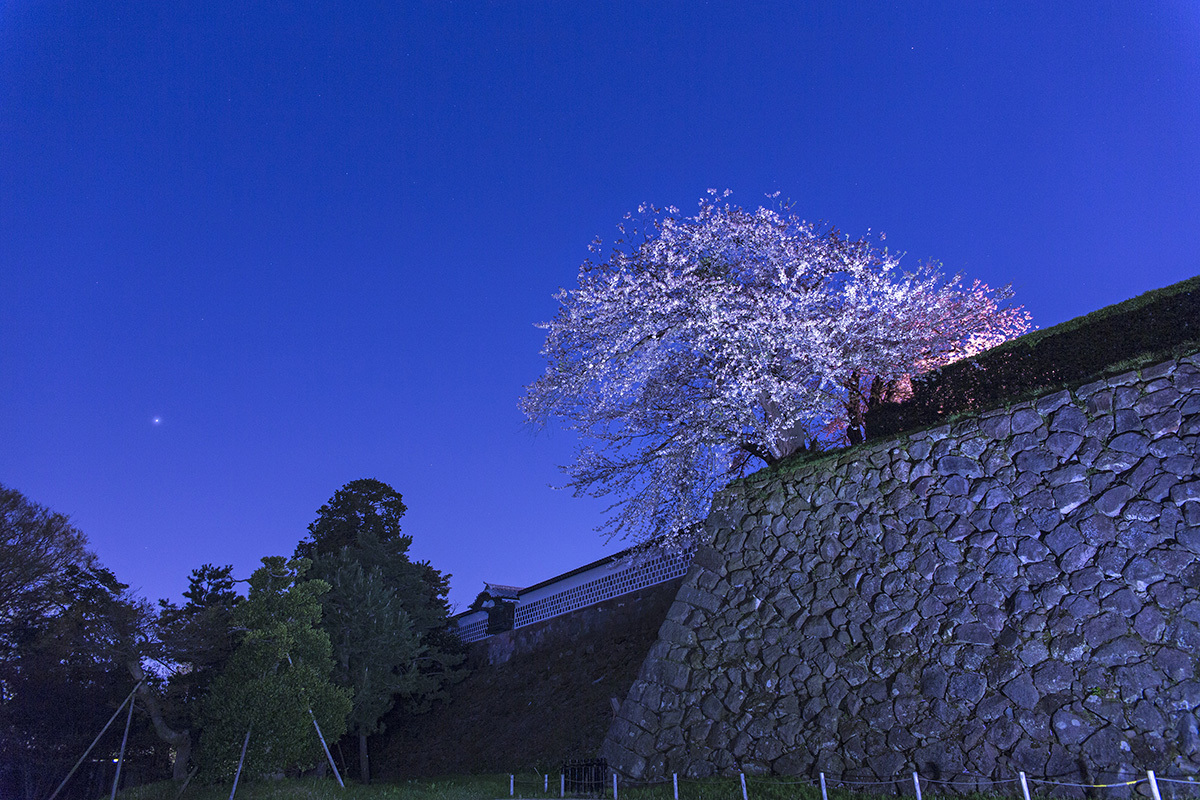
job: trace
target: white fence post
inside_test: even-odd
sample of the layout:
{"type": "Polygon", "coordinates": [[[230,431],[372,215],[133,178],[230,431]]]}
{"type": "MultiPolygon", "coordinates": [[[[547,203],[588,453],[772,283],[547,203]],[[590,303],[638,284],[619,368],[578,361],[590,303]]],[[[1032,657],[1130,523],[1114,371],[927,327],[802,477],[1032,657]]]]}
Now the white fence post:
{"type": "Polygon", "coordinates": [[[1031,800],[1027,779],[1025,772],[1019,772],[1019,777],[1022,789],[1024,800],[1031,800]]]}
{"type": "Polygon", "coordinates": [[[740,777],[742,796],[742,800],[748,800],[746,781],[744,772],[740,772],[740,777]]]}
{"type": "Polygon", "coordinates": [[[560,798],[565,798],[565,773],[560,773],[560,798]]]}
{"type": "Polygon", "coordinates": [[[678,792],[678,778],[677,773],[673,773],[673,794],[674,800],[678,800],[679,795],[678,792]]]}
{"type": "Polygon", "coordinates": [[[820,775],[820,782],[821,794],[822,800],[828,800],[827,794],[825,773],[821,772],[820,775]]]}
{"type": "Polygon", "coordinates": [[[613,788],[613,800],[618,800],[618,777],[616,772],[614,771],[612,776],[613,788]]]}
{"type": "Polygon", "coordinates": [[[915,788],[916,796],[916,800],[922,800],[921,790],[918,772],[914,771],[912,774],[913,783],[915,788]]]}
{"type": "Polygon", "coordinates": [[[548,793],[548,774],[547,772],[544,776],[544,787],[543,791],[544,793],[548,793]]]}
{"type": "Polygon", "coordinates": [[[1148,770],[1147,774],[1151,789],[1153,800],[1162,800],[1157,781],[1154,771],[1148,770]]]}
{"type": "Polygon", "coordinates": [[[510,773],[510,797],[514,796],[514,775],[510,773]]]}

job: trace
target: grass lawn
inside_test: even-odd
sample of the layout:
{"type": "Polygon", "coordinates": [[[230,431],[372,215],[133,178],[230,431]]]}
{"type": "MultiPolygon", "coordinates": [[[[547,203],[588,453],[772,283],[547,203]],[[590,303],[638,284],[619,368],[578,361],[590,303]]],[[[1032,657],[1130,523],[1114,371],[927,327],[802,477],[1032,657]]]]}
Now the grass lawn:
{"type": "MultiPolygon", "coordinates": [[[[509,797],[509,775],[478,775],[375,784],[368,787],[349,782],[343,791],[333,779],[293,779],[273,781],[240,781],[236,795],[237,800],[500,800],[509,797]]],[[[820,800],[820,790],[809,784],[774,778],[748,778],[749,800],[820,800]]],[[[740,781],[736,778],[711,778],[702,780],[680,779],[679,800],[742,800],[740,781]]],[[[544,779],[531,772],[515,776],[515,797],[527,800],[555,800],[559,797],[557,773],[550,776],[548,792],[543,791],[544,779]]],[[[671,781],[652,785],[618,787],[619,800],[674,800],[671,781]]],[[[176,800],[178,786],[166,781],[120,792],[120,800],[176,800]]],[[[205,785],[188,785],[179,800],[229,800],[230,784],[205,785]]],[[[878,793],[852,792],[829,787],[828,800],[880,800],[884,797],[895,798],[895,786],[880,786],[878,793]]],[[[995,796],[957,795],[960,800],[995,800],[995,796]]],[[[902,788],[906,795],[912,795],[911,785],[902,788]]],[[[603,797],[611,800],[611,785],[603,797]]]]}
{"type": "MultiPolygon", "coordinates": [[[[236,794],[236,800],[489,800],[508,797],[508,775],[454,777],[397,783],[377,783],[366,787],[349,781],[343,790],[332,777],[322,779],[240,780],[236,794]]],[[[119,795],[120,800],[174,800],[179,793],[178,786],[168,780],[122,791],[119,795]]],[[[229,800],[231,783],[207,785],[196,783],[188,785],[178,800],[229,800]]]]}

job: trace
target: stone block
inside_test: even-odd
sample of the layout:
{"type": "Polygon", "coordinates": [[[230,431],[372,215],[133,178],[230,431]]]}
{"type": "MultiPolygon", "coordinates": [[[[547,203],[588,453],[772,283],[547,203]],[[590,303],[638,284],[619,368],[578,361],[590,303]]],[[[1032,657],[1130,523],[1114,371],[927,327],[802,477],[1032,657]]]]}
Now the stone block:
{"type": "Polygon", "coordinates": [[[1091,465],[1092,469],[1118,474],[1131,470],[1145,453],[1136,456],[1132,454],[1109,449],[1105,449],[1098,454],[1091,465]]]}
{"type": "Polygon", "coordinates": [[[1066,515],[1088,502],[1092,496],[1089,486],[1083,483],[1068,483],[1055,487],[1052,492],[1055,507],[1060,514],[1066,515]]]}
{"type": "Polygon", "coordinates": [[[1037,430],[1043,423],[1042,417],[1035,411],[1029,408],[1018,409],[1011,417],[1011,433],[1016,434],[1026,433],[1037,430]]]}
{"type": "Polygon", "coordinates": [[[1039,414],[1043,416],[1054,414],[1055,418],[1063,412],[1054,413],[1070,403],[1072,399],[1070,391],[1065,390],[1061,390],[1041,397],[1035,401],[1034,406],[1039,414]]]}
{"type": "Polygon", "coordinates": [[[1095,649],[1092,655],[1094,662],[1106,666],[1126,665],[1141,659],[1147,654],[1140,638],[1132,636],[1123,636],[1106,643],[1095,649]]]}
{"type": "Polygon", "coordinates": [[[717,612],[722,607],[722,599],[714,594],[701,591],[696,588],[685,583],[680,589],[676,597],[677,602],[682,602],[710,612],[717,612]]]}
{"type": "Polygon", "coordinates": [[[1132,409],[1122,409],[1115,412],[1113,416],[1113,434],[1121,434],[1129,432],[1136,432],[1144,430],[1142,418],[1137,412],[1132,409]]]}
{"type": "Polygon", "coordinates": [[[1146,455],[1148,451],[1149,441],[1148,437],[1139,432],[1127,432],[1114,436],[1109,443],[1109,448],[1114,451],[1130,455],[1135,458],[1140,458],[1146,455]]]}
{"type": "Polygon", "coordinates": [[[972,458],[952,455],[947,455],[937,460],[937,468],[939,473],[944,476],[962,476],[970,478],[977,478],[983,476],[983,471],[979,462],[972,458]]]}
{"type": "Polygon", "coordinates": [[[1084,659],[1088,652],[1089,646],[1083,636],[1070,630],[1064,630],[1057,633],[1052,633],[1049,643],[1049,652],[1054,658],[1067,663],[1075,663],[1084,659]]]}
{"type": "Polygon", "coordinates": [[[1181,681],[1166,691],[1166,696],[1174,711],[1186,711],[1200,708],[1200,681],[1193,680],[1181,681]]]}
{"type": "Polygon", "coordinates": [[[969,703],[976,703],[983,698],[987,688],[986,679],[981,675],[972,673],[958,674],[951,677],[947,691],[947,699],[955,701],[969,703]]]}
{"type": "Polygon", "coordinates": [[[1135,494],[1132,488],[1123,484],[1117,484],[1100,496],[1094,503],[1096,510],[1109,517],[1115,517],[1121,514],[1126,505],[1135,494]]]}
{"type": "Polygon", "coordinates": [[[1142,556],[1135,556],[1124,568],[1122,575],[1127,583],[1138,592],[1145,592],[1152,585],[1166,577],[1162,569],[1153,561],[1142,556]]]}
{"type": "Polygon", "coordinates": [[[1069,709],[1060,709],[1052,715],[1052,727],[1058,741],[1062,744],[1068,746],[1080,744],[1095,733],[1094,723],[1069,709]]]}
{"type": "Polygon", "coordinates": [[[649,664],[648,680],[658,683],[663,686],[679,690],[686,689],[689,681],[690,670],[686,665],[661,659],[649,664]]]}
{"type": "Polygon", "coordinates": [[[1114,403],[1115,394],[1111,388],[1106,388],[1101,390],[1089,392],[1087,399],[1087,407],[1088,413],[1094,415],[1107,413],[1112,411],[1114,403]]]}
{"type": "Polygon", "coordinates": [[[1171,488],[1170,493],[1171,500],[1177,505],[1200,501],[1200,480],[1193,480],[1186,482],[1177,484],[1171,488]]]}
{"type": "Polygon", "coordinates": [[[1040,475],[1058,466],[1060,462],[1059,456],[1049,450],[1038,447],[1018,453],[1014,459],[1014,463],[1020,471],[1040,475]]]}
{"type": "Polygon", "coordinates": [[[703,546],[698,548],[693,558],[693,566],[697,566],[719,575],[723,575],[725,567],[725,559],[721,552],[710,546],[703,546]]]}
{"type": "Polygon", "coordinates": [[[621,774],[635,778],[641,778],[645,773],[647,763],[646,759],[616,743],[610,729],[610,733],[603,742],[600,752],[600,756],[605,759],[613,770],[621,774]]]}
{"type": "Polygon", "coordinates": [[[1170,474],[1166,475],[1160,475],[1150,482],[1150,484],[1142,489],[1142,496],[1154,503],[1160,503],[1167,498],[1171,497],[1171,487],[1176,485],[1181,480],[1175,475],[1170,474]]]}
{"type": "Polygon", "coordinates": [[[1097,547],[1087,542],[1082,542],[1062,555],[1058,561],[1063,571],[1069,574],[1088,565],[1097,552],[1097,547]]]}
{"type": "Polygon", "coordinates": [[[1004,685],[1002,689],[1003,694],[1017,707],[1025,709],[1033,709],[1039,701],[1041,696],[1030,674],[1021,674],[1004,685]]]}
{"type": "Polygon", "coordinates": [[[1153,439],[1157,439],[1168,434],[1179,433],[1183,420],[1181,413],[1176,409],[1168,409],[1146,420],[1145,429],[1153,439]]]}

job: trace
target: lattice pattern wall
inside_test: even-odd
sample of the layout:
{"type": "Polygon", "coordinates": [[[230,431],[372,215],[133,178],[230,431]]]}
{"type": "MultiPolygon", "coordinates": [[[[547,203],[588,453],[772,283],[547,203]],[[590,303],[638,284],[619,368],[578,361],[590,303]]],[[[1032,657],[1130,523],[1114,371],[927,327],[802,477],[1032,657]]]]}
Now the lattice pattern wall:
{"type": "Polygon", "coordinates": [[[457,624],[456,633],[462,641],[468,643],[480,640],[487,637],[488,619],[486,612],[481,612],[481,614],[477,619],[474,615],[459,620],[457,624]]]}
{"type": "Polygon", "coordinates": [[[518,603],[514,628],[538,622],[682,576],[686,573],[693,554],[689,553],[657,557],[623,570],[609,574],[558,593],[543,597],[528,603],[518,603]]]}
{"type": "MultiPolygon", "coordinates": [[[[576,584],[557,592],[526,601],[518,598],[515,614],[514,628],[526,626],[610,599],[683,576],[691,564],[693,551],[654,557],[617,571],[600,575],[592,580],[576,584]]],[[[487,637],[488,620],[486,612],[481,611],[458,619],[456,632],[463,642],[474,642],[487,637]]],[[[606,565],[595,570],[599,574],[611,565],[606,565]]]]}

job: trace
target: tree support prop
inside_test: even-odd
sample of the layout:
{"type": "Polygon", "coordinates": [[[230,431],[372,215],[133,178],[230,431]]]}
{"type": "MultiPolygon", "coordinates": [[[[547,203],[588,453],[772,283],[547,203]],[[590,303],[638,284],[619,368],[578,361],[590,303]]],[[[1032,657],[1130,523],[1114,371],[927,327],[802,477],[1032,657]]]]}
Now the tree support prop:
{"type": "Polygon", "coordinates": [[[135,704],[131,699],[129,706],[126,725],[124,731],[111,793],[110,800],[116,800],[116,796],[119,784],[128,737],[135,704]]]}
{"type": "Polygon", "coordinates": [[[246,733],[240,755],[239,762],[231,790],[230,800],[233,800],[243,766],[252,727],[246,733]]]}
{"type": "Polygon", "coordinates": [[[90,753],[97,743],[124,708],[125,704],[131,702],[134,696],[141,684],[140,680],[133,690],[119,706],[102,729],[59,785],[52,794],[48,800],[54,800],[90,753]]]}
{"type": "Polygon", "coordinates": [[[329,749],[310,706],[309,712],[321,743],[330,765],[334,772],[340,787],[344,789],[344,783],[333,759],[329,749]]]}

